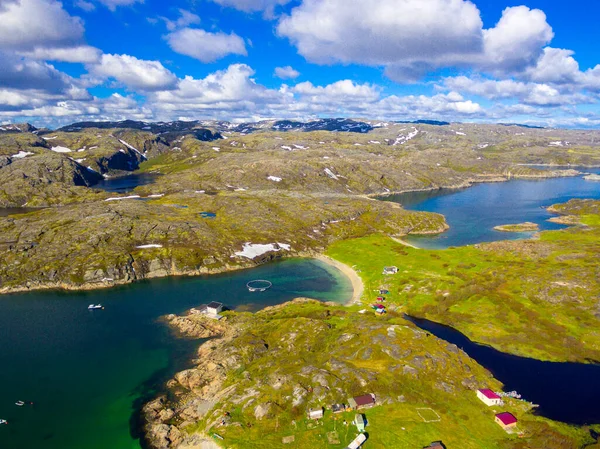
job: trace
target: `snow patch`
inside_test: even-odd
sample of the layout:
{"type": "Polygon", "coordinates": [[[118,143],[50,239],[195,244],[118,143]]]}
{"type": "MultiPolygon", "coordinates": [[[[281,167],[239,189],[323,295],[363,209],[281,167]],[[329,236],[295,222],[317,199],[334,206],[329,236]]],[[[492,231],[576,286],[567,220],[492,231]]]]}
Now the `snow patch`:
{"type": "Polygon", "coordinates": [[[286,150],[288,151],[292,151],[292,148],[288,146],[281,146],[281,148],[286,150]]]}
{"type": "Polygon", "coordinates": [[[58,153],[70,153],[71,151],[71,149],[65,147],[59,146],[55,146],[57,147],[51,147],[51,150],[58,153]]]}
{"type": "Polygon", "coordinates": [[[164,194],[151,194],[153,195],[149,195],[148,198],[159,198],[164,196],[164,194]]]}
{"type": "Polygon", "coordinates": [[[396,138],[393,144],[394,146],[397,145],[403,145],[407,142],[411,140],[418,135],[419,132],[417,128],[413,127],[413,131],[409,132],[406,136],[401,134],[396,138]]]}
{"type": "Polygon", "coordinates": [[[24,158],[30,155],[31,155],[35,154],[33,152],[19,151],[20,152],[11,156],[13,158],[17,158],[19,159],[24,158]]]}
{"type": "Polygon", "coordinates": [[[466,134],[462,132],[455,131],[455,134],[458,135],[462,136],[466,136],[466,134]]]}
{"type": "Polygon", "coordinates": [[[306,150],[304,149],[309,149],[309,147],[306,147],[301,145],[293,144],[293,146],[297,149],[306,150]]]}
{"type": "Polygon", "coordinates": [[[131,150],[137,153],[144,159],[146,159],[146,157],[137,149],[128,143],[123,140],[119,139],[119,142],[124,145],[131,150]]]}
{"type": "Polygon", "coordinates": [[[291,250],[291,246],[288,244],[279,243],[263,244],[259,244],[245,243],[243,246],[243,250],[235,253],[235,256],[248,258],[253,259],[269,252],[278,252],[282,250],[289,251],[291,250]]]}
{"type": "Polygon", "coordinates": [[[144,245],[136,246],[137,249],[141,249],[156,248],[162,248],[163,246],[164,245],[156,244],[148,244],[144,245]]]}
{"type": "Polygon", "coordinates": [[[43,139],[46,140],[53,140],[58,138],[58,136],[46,137],[42,136],[43,139]]]}
{"type": "Polygon", "coordinates": [[[332,179],[337,180],[339,180],[339,177],[332,172],[329,168],[325,168],[325,170],[324,170],[327,175],[328,176],[332,179]]]}
{"type": "Polygon", "coordinates": [[[116,201],[130,199],[136,199],[141,197],[138,195],[130,195],[132,196],[122,197],[112,197],[105,200],[106,201],[116,201]]]}
{"type": "Polygon", "coordinates": [[[268,176],[268,178],[267,179],[271,181],[277,182],[281,182],[282,180],[282,178],[274,176],[268,176]]]}
{"type": "Polygon", "coordinates": [[[212,147],[212,151],[213,150],[217,152],[221,151],[220,150],[220,148],[218,147],[212,147]]]}

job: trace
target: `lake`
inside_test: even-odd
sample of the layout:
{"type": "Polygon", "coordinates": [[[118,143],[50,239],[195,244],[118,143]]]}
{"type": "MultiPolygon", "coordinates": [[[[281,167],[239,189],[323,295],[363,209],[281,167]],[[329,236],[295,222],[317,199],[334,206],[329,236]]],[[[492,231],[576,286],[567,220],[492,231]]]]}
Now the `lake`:
{"type": "Polygon", "coordinates": [[[506,354],[489,347],[475,343],[453,328],[423,319],[406,317],[420,328],[440,338],[461,348],[472,358],[485,367],[499,380],[503,383],[505,392],[516,390],[524,399],[539,405],[536,413],[551,419],[578,425],[600,423],[600,381],[600,365],[547,362],[506,354]]]}
{"type": "Polygon", "coordinates": [[[109,178],[101,180],[101,181],[93,186],[93,188],[99,189],[114,193],[128,193],[134,190],[136,187],[151,184],[160,176],[160,174],[154,173],[138,173],[125,176],[109,178]]]}
{"type": "MultiPolygon", "coordinates": [[[[406,209],[441,213],[445,216],[450,228],[447,232],[436,236],[420,237],[410,237],[405,240],[419,247],[437,249],[508,239],[528,238],[532,233],[509,233],[496,231],[492,228],[498,225],[520,223],[527,221],[537,223],[541,230],[557,230],[565,227],[546,221],[554,215],[544,209],[553,204],[565,202],[574,198],[589,198],[600,199],[600,183],[586,180],[580,177],[537,180],[513,180],[506,182],[477,184],[470,188],[459,190],[444,189],[424,192],[415,192],[385,197],[380,199],[401,203],[406,209]]],[[[600,173],[599,169],[586,169],[580,171],[600,173]]]]}
{"type": "Polygon", "coordinates": [[[341,272],[319,261],[296,259],[272,263],[252,269],[215,276],[170,278],[150,281],[98,291],[74,292],[46,291],[0,296],[0,418],[9,420],[9,425],[0,427],[0,449],[140,449],[138,411],[143,404],[161,392],[165,382],[175,373],[187,367],[198,346],[198,341],[176,340],[156,318],[169,313],[181,313],[190,308],[216,300],[234,309],[253,311],[303,296],[340,302],[347,302],[352,296],[352,284],[341,272]],[[245,284],[252,279],[269,279],[274,287],[263,293],[250,293],[245,284]],[[89,303],[103,303],[105,310],[87,311],[89,303]],[[34,406],[16,407],[17,400],[34,401],[34,406]]]}

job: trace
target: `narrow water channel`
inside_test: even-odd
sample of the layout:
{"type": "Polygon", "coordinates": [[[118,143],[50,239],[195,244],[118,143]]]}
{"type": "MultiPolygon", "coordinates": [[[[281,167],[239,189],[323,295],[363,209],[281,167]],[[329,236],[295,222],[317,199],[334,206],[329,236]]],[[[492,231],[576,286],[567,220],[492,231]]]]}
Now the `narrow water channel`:
{"type": "Polygon", "coordinates": [[[525,400],[539,405],[537,413],[551,419],[577,425],[600,423],[600,365],[594,364],[565,363],[545,362],[533,359],[506,354],[488,346],[475,343],[453,328],[427,320],[411,317],[405,317],[420,328],[464,350],[468,355],[490,371],[495,377],[503,383],[505,391],[517,391],[525,400]]]}

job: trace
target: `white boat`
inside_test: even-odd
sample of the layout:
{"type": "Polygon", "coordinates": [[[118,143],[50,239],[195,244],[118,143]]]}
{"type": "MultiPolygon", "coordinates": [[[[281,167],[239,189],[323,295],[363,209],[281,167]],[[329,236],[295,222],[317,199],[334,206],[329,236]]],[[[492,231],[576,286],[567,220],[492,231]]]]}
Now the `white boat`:
{"type": "Polygon", "coordinates": [[[18,401],[14,404],[20,407],[24,406],[25,404],[25,402],[23,401],[18,401]]]}
{"type": "Polygon", "coordinates": [[[88,306],[88,310],[92,310],[103,309],[105,308],[100,304],[91,304],[88,306]]]}
{"type": "Polygon", "coordinates": [[[8,424],[8,421],[4,420],[5,419],[0,419],[0,425],[7,424],[8,424]]]}

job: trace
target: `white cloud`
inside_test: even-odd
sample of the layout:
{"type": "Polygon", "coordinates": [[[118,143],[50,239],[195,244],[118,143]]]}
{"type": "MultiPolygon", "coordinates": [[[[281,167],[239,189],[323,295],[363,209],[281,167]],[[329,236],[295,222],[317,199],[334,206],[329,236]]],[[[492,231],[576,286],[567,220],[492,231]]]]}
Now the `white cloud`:
{"type": "Polygon", "coordinates": [[[101,53],[100,49],[85,45],[68,48],[43,48],[37,47],[31,51],[21,52],[22,55],[33,59],[52,61],[91,63],[98,61],[100,59],[101,53]]]}
{"type": "Polygon", "coordinates": [[[7,53],[0,53],[0,58],[2,61],[2,70],[0,70],[0,87],[22,90],[33,89],[55,93],[60,93],[65,91],[72,83],[72,78],[56,69],[51,65],[46,63],[32,60],[7,53]]]}
{"type": "Polygon", "coordinates": [[[507,72],[521,71],[536,62],[541,54],[543,47],[551,41],[554,35],[551,27],[546,21],[546,15],[539,9],[532,10],[525,6],[518,6],[504,9],[500,20],[493,29],[483,30],[485,56],[487,60],[484,65],[496,70],[507,72]]]}
{"type": "Polygon", "coordinates": [[[188,11],[183,9],[179,9],[179,13],[180,15],[178,19],[174,21],[164,17],[159,17],[165,23],[168,30],[173,31],[177,29],[186,27],[190,25],[198,24],[202,21],[199,16],[188,11]]]}
{"type": "Polygon", "coordinates": [[[283,17],[277,28],[279,34],[290,39],[298,48],[299,53],[312,62],[323,63],[358,63],[370,65],[386,65],[423,59],[434,60],[456,54],[474,53],[482,49],[482,22],[477,8],[469,1],[453,0],[304,0],[300,6],[292,10],[291,15],[283,17]]]}
{"type": "Polygon", "coordinates": [[[297,78],[300,74],[301,73],[294,69],[290,66],[286,66],[284,67],[276,67],[274,73],[275,76],[281,79],[293,79],[297,78]]]}
{"type": "Polygon", "coordinates": [[[539,82],[543,82],[562,84],[575,82],[580,76],[579,64],[572,56],[574,52],[570,50],[546,47],[542,55],[538,60],[536,64],[527,70],[527,75],[532,81],[539,82]]]}
{"type": "Polygon", "coordinates": [[[578,92],[565,92],[548,84],[517,81],[512,79],[506,80],[499,80],[487,79],[479,77],[470,78],[465,76],[444,79],[444,87],[451,90],[475,95],[494,100],[516,98],[524,104],[528,105],[547,106],[555,106],[571,104],[586,103],[593,101],[590,97],[578,92]]]}
{"type": "Polygon", "coordinates": [[[402,83],[421,79],[425,73],[444,67],[476,68],[495,73],[523,71],[537,60],[543,48],[554,36],[543,11],[522,6],[507,8],[494,28],[484,30],[479,9],[469,0],[303,0],[301,4],[281,19],[277,27],[278,34],[289,39],[306,59],[319,64],[354,63],[385,68],[385,75],[402,83]]]}
{"type": "Polygon", "coordinates": [[[214,2],[223,6],[230,7],[246,12],[251,12],[264,11],[271,14],[276,6],[284,5],[290,2],[292,0],[213,0],[214,2]]]}
{"type": "Polygon", "coordinates": [[[192,57],[206,63],[213,62],[230,54],[247,55],[245,44],[242,38],[234,33],[228,34],[221,32],[213,33],[205,31],[201,29],[183,28],[167,35],[167,40],[170,46],[175,52],[192,57]]]}
{"type": "Polygon", "coordinates": [[[177,82],[176,76],[162,65],[159,61],[155,61],[141,60],[133,56],[125,55],[103,54],[99,63],[86,66],[91,74],[101,77],[108,78],[112,78],[124,84],[128,87],[145,91],[173,88],[177,82]]]}
{"type": "Polygon", "coordinates": [[[0,10],[0,49],[18,51],[33,51],[37,48],[65,48],[82,44],[84,29],[80,18],[70,16],[62,7],[60,2],[53,0],[20,0],[18,1],[4,1],[0,10]]]}
{"type": "Polygon", "coordinates": [[[92,3],[88,1],[84,0],[77,0],[73,5],[87,12],[91,12],[91,11],[95,10],[95,5],[92,3]]]}
{"type": "Polygon", "coordinates": [[[125,6],[130,6],[136,3],[144,3],[144,0],[98,0],[101,4],[105,5],[109,10],[114,11],[118,8],[116,7],[125,6]]]}
{"type": "Polygon", "coordinates": [[[221,109],[226,111],[255,108],[255,102],[276,104],[282,101],[283,96],[280,92],[268,89],[257,83],[251,78],[254,72],[250,67],[244,64],[235,64],[230,66],[225,70],[221,70],[209,75],[203,79],[197,79],[187,76],[180,81],[176,90],[158,92],[152,96],[153,104],[159,108],[190,110],[212,110],[221,109]]]}
{"type": "Polygon", "coordinates": [[[315,86],[310,82],[305,82],[298,84],[291,89],[292,92],[302,95],[312,102],[318,102],[324,99],[336,99],[343,102],[366,101],[375,101],[380,97],[379,90],[375,86],[368,84],[359,84],[349,80],[342,80],[325,86],[315,86]]]}

